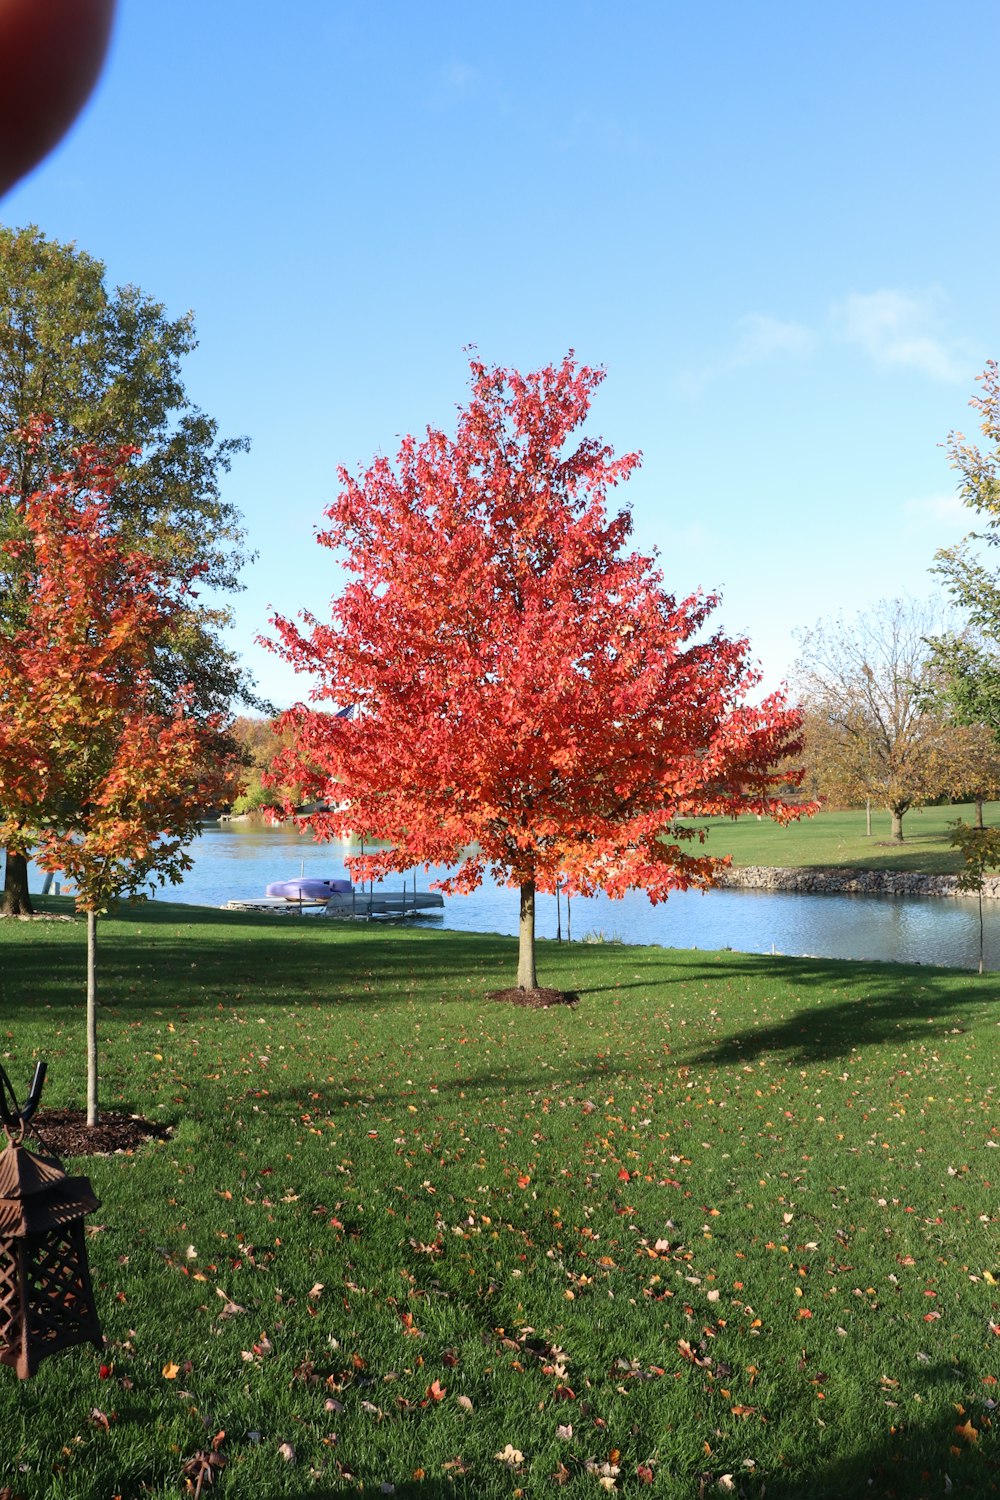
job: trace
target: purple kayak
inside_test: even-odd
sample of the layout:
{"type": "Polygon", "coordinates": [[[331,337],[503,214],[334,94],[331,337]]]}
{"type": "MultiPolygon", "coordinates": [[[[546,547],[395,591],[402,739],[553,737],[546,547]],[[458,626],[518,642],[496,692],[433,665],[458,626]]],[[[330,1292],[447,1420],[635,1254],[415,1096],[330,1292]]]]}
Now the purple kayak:
{"type": "Polygon", "coordinates": [[[324,901],[334,894],[349,894],[353,888],[350,881],[341,879],[327,880],[312,878],[297,878],[292,880],[269,883],[266,888],[266,897],[282,898],[292,901],[306,900],[313,901],[324,901]]]}

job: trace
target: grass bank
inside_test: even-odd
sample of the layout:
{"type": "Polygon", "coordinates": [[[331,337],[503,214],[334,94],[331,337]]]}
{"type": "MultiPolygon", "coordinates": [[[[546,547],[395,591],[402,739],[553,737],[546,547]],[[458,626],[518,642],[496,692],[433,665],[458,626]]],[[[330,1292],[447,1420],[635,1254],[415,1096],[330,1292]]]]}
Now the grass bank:
{"type": "MultiPolygon", "coordinates": [[[[88,1239],[108,1342],[105,1380],[90,1348],[55,1357],[26,1385],[0,1369],[0,1483],[27,1500],[178,1495],[184,1467],[222,1432],[213,1495],[262,1497],[386,1493],[404,1497],[638,1494],[794,1497],[986,1495],[996,1489],[1000,1335],[996,980],[927,969],[634,948],[540,945],[542,981],[580,991],[580,1007],[537,1012],[491,1004],[484,994],[514,973],[514,939],[290,921],[155,905],[102,924],[104,1103],[174,1124],[171,1141],[84,1164],[103,1202],[88,1239]]],[[[49,1105],[83,1102],[83,924],[0,923],[2,1062],[22,1090],[38,1054],[50,1061],[49,1105]]]]}
{"type": "MultiPolygon", "coordinates": [[[[949,824],[960,818],[971,824],[976,811],[971,804],[912,809],[903,820],[904,844],[890,844],[890,816],[882,809],[872,809],[872,835],[867,837],[865,810],[827,811],[782,828],[768,821],[746,816],[737,820],[707,820],[702,824],[708,831],[707,850],[717,854],[731,854],[736,865],[785,866],[836,866],[882,870],[900,870],[933,873],[956,873],[961,867],[961,858],[949,845],[949,824]]],[[[985,804],[984,819],[987,824],[1000,823],[1000,803],[985,804]]]]}

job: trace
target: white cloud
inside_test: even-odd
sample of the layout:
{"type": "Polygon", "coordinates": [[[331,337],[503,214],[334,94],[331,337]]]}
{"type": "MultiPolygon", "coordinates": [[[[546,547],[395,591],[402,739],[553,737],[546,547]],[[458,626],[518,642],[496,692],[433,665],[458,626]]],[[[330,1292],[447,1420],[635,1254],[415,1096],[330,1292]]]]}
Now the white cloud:
{"type": "Polygon", "coordinates": [[[810,352],[816,340],[812,331],[801,324],[780,320],[770,316],[752,313],[742,317],[737,324],[738,337],[731,358],[732,367],[748,365],[782,354],[802,355],[810,352]]]}
{"type": "Polygon", "coordinates": [[[484,76],[476,66],[460,59],[453,59],[436,69],[429,79],[429,102],[434,109],[445,110],[472,100],[481,93],[485,85],[484,76]]]}
{"type": "Polygon", "coordinates": [[[957,493],[951,493],[918,498],[912,498],[904,501],[901,508],[904,515],[908,520],[917,525],[927,524],[936,526],[941,523],[960,529],[969,519],[970,513],[957,493]]]}
{"type": "Polygon", "coordinates": [[[842,341],[859,348],[879,366],[909,368],[937,380],[959,381],[968,379],[972,361],[959,340],[946,334],[942,328],[941,294],[934,290],[915,293],[892,289],[883,289],[870,293],[852,293],[832,308],[831,319],[836,336],[842,341]]]}
{"type": "Polygon", "coordinates": [[[699,369],[682,372],[674,381],[675,387],[687,394],[697,394],[710,382],[736,371],[777,358],[804,356],[812,350],[816,341],[814,332],[804,325],[757,313],[749,313],[740,317],[735,325],[733,341],[729,350],[699,369]]]}

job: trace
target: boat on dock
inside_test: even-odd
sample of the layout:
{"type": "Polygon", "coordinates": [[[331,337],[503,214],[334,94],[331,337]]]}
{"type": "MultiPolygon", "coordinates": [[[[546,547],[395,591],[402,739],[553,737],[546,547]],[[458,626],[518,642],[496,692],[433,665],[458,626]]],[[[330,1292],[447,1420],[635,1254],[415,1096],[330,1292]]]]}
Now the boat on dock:
{"type": "Polygon", "coordinates": [[[445,898],[439,893],[404,889],[394,892],[356,889],[346,880],[303,879],[268,884],[264,897],[233,899],[225,903],[224,910],[266,912],[280,914],[310,913],[322,917],[365,920],[374,919],[411,920],[443,912],[445,898]]]}

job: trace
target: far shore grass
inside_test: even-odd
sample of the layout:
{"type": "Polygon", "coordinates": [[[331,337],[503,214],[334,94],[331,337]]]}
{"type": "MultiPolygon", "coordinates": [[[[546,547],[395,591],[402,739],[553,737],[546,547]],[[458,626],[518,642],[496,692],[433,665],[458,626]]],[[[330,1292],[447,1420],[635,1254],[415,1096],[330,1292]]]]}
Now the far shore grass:
{"type": "MultiPolygon", "coordinates": [[[[0,1488],[29,1500],[179,1496],[185,1464],[217,1447],[214,1497],[393,1495],[410,1499],[622,1494],[781,1500],[993,1494],[1000,1474],[1000,1146],[997,980],[930,968],[541,942],[540,980],[580,995],[580,1005],[533,1012],[490,1000],[516,969],[515,939],[229,913],[156,902],[101,921],[103,1104],[171,1124],[173,1138],[130,1155],[76,1161],[103,1201],[87,1236],[108,1348],[71,1350],[46,1362],[31,1384],[0,1368],[0,1488]]],[[[84,924],[0,921],[1,1060],[22,1095],[39,1055],[50,1063],[45,1105],[82,1105],[84,924]]]]}
{"type": "MultiPolygon", "coordinates": [[[[885,810],[872,807],[872,835],[867,837],[865,810],[821,811],[813,817],[782,827],[766,819],[747,816],[734,820],[706,820],[700,825],[708,829],[707,852],[731,855],[736,866],[758,865],[771,867],[836,866],[881,870],[899,870],[930,873],[957,873],[962,865],[961,856],[949,846],[949,824],[959,819],[972,824],[976,809],[971,803],[910,809],[903,819],[904,843],[890,843],[890,814],[885,810]]],[[[1000,802],[984,804],[984,822],[988,825],[1000,823],[1000,802]]]]}

